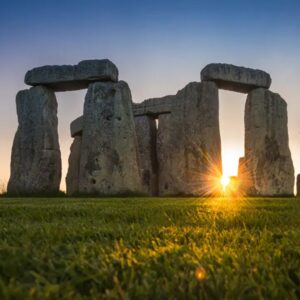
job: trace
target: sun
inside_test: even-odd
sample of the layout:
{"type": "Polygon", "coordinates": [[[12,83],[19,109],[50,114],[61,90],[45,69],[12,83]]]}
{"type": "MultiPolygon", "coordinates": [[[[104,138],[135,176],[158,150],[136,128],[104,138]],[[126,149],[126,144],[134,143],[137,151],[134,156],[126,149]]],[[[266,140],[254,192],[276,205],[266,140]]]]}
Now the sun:
{"type": "Polygon", "coordinates": [[[228,185],[230,182],[230,178],[227,176],[223,175],[221,178],[221,184],[224,190],[225,190],[228,185]]]}

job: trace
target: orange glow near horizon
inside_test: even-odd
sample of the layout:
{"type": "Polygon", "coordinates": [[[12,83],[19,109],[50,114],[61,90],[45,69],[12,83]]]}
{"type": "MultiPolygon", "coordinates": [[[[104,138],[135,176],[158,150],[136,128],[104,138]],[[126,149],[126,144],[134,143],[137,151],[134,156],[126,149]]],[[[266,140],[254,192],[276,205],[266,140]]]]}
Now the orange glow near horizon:
{"type": "Polygon", "coordinates": [[[233,176],[237,176],[238,174],[238,170],[239,158],[243,155],[238,147],[233,147],[233,145],[225,145],[228,147],[222,147],[222,176],[220,179],[223,195],[231,195],[231,194],[236,192],[237,187],[235,183],[231,181],[231,177],[233,176]]]}
{"type": "Polygon", "coordinates": [[[230,178],[228,176],[224,176],[224,174],[221,178],[221,183],[223,190],[224,191],[225,191],[227,186],[228,186],[230,182],[230,178]]]}
{"type": "Polygon", "coordinates": [[[232,147],[222,147],[222,175],[223,173],[222,178],[228,178],[231,176],[236,176],[238,172],[238,166],[239,158],[242,156],[241,149],[236,148],[232,147]]]}

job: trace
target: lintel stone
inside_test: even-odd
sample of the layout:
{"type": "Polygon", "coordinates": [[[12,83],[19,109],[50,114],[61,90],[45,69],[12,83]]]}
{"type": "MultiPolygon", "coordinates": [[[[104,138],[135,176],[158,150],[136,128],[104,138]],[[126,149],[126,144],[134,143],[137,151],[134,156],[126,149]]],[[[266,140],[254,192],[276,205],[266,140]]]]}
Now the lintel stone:
{"type": "Polygon", "coordinates": [[[264,88],[268,89],[271,84],[271,77],[267,72],[260,70],[242,67],[237,66],[229,64],[213,63],[207,65],[201,72],[201,81],[213,81],[217,84],[219,88],[243,93],[247,93],[254,89],[259,88],[264,88]]]}
{"type": "Polygon", "coordinates": [[[87,88],[91,82],[100,81],[109,81],[118,82],[118,69],[111,61],[107,59],[101,60],[85,60],[80,62],[76,65],[49,65],[35,68],[27,72],[25,76],[25,83],[32,86],[44,85],[56,91],[69,91],[87,88]]]}
{"type": "MultiPolygon", "coordinates": [[[[176,103],[172,100],[172,96],[164,96],[166,97],[147,99],[140,103],[134,103],[132,104],[133,114],[135,117],[144,116],[150,116],[156,119],[159,115],[171,113],[171,109],[175,107],[176,103]]],[[[79,135],[82,135],[83,117],[84,116],[81,116],[71,122],[70,129],[72,138],[79,135]]]]}
{"type": "Polygon", "coordinates": [[[159,98],[155,98],[144,100],[143,102],[139,103],[134,103],[133,106],[133,113],[135,117],[149,115],[147,116],[157,117],[162,114],[170,113],[172,107],[175,103],[174,102],[170,96],[164,96],[166,97],[159,98]]]}

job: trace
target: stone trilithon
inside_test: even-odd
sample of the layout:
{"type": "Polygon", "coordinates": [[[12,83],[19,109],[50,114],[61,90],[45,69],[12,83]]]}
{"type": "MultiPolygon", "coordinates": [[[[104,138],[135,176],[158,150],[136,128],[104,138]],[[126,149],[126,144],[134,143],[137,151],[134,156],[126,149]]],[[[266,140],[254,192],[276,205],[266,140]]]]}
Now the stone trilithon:
{"type": "Polygon", "coordinates": [[[8,186],[8,193],[12,195],[35,194],[45,195],[58,193],[61,176],[61,162],[57,128],[57,104],[54,92],[87,88],[83,115],[71,123],[71,135],[74,139],[72,144],[66,181],[68,195],[95,195],[106,196],[136,194],[168,196],[183,195],[202,196],[219,194],[220,190],[220,178],[222,174],[218,89],[225,89],[248,94],[245,110],[245,156],[240,159],[238,179],[239,185],[244,194],[267,196],[292,195],[294,183],[294,169],[289,148],[287,118],[287,104],[280,96],[269,91],[271,77],[267,72],[225,64],[209,64],[201,72],[201,82],[193,82],[188,84],[176,94],[159,98],[148,99],[139,103],[132,103],[130,87],[123,81],[118,81],[118,69],[110,60],[85,60],[74,66],[46,66],[33,69],[26,74],[24,83],[34,86],[30,89],[17,94],[17,109],[19,125],[14,140],[11,161],[11,175],[8,186]]]}

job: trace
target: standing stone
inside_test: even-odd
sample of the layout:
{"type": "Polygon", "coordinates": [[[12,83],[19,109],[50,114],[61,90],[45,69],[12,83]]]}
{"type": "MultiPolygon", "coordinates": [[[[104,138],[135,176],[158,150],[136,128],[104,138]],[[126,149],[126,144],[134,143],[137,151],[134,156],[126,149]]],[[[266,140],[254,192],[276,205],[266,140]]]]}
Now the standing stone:
{"type": "Polygon", "coordinates": [[[298,174],[297,177],[297,195],[299,198],[300,194],[300,174],[298,174]]]}
{"type": "Polygon", "coordinates": [[[241,178],[243,177],[246,172],[245,165],[245,157],[241,157],[239,158],[238,169],[238,177],[241,178]]]}
{"type": "Polygon", "coordinates": [[[148,116],[139,116],[135,118],[135,126],[137,135],[139,154],[139,159],[142,179],[142,183],[148,195],[152,195],[153,196],[158,195],[157,168],[156,143],[156,133],[157,131],[155,119],[148,116]]]}
{"type": "Polygon", "coordinates": [[[251,184],[250,179],[249,172],[247,168],[247,163],[245,157],[241,157],[239,158],[238,171],[239,190],[239,194],[242,196],[244,196],[248,194],[252,194],[251,189],[251,184]]]}
{"type": "Polygon", "coordinates": [[[80,163],[81,149],[82,137],[80,136],[75,136],[75,137],[71,146],[70,151],[70,155],[68,161],[69,164],[68,171],[66,178],[66,185],[67,195],[71,196],[79,194],[79,177],[80,163]]]}
{"type": "Polygon", "coordinates": [[[20,91],[17,95],[16,100],[18,119],[19,125],[15,136],[12,150],[11,165],[11,174],[8,186],[8,193],[12,195],[39,194],[46,195],[58,193],[61,177],[61,157],[58,139],[57,103],[56,98],[52,90],[42,86],[38,86],[28,90],[20,91]]]}
{"type": "Polygon", "coordinates": [[[121,81],[117,83],[107,82],[108,83],[99,82],[90,84],[85,100],[84,109],[81,154],[80,164],[79,191],[82,194],[112,195],[131,194],[142,193],[142,186],[138,162],[138,151],[134,120],[132,109],[131,93],[127,83],[121,81]]]}
{"type": "Polygon", "coordinates": [[[163,196],[166,195],[191,195],[198,196],[215,194],[220,192],[220,180],[222,172],[221,157],[221,145],[219,125],[219,109],[218,90],[217,85],[213,82],[206,82],[198,83],[194,82],[189,84],[174,96],[169,96],[174,103],[170,114],[160,115],[158,123],[157,151],[159,167],[159,194],[163,196]]]}
{"type": "Polygon", "coordinates": [[[80,137],[82,134],[83,118],[83,116],[81,116],[77,118],[71,122],[70,127],[71,137],[74,137],[79,135],[80,137]]]}
{"type": "Polygon", "coordinates": [[[265,89],[260,88],[250,92],[246,100],[245,115],[245,157],[248,173],[249,171],[250,190],[252,194],[256,195],[269,196],[293,195],[294,181],[294,168],[289,147],[289,143],[287,121],[287,104],[280,96],[265,89]]]}

